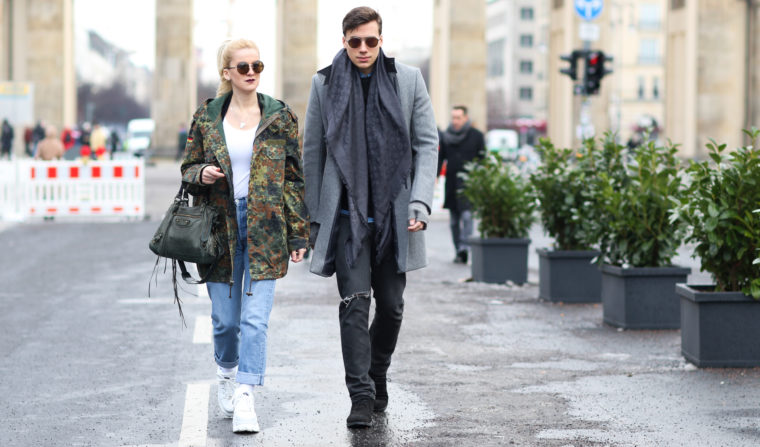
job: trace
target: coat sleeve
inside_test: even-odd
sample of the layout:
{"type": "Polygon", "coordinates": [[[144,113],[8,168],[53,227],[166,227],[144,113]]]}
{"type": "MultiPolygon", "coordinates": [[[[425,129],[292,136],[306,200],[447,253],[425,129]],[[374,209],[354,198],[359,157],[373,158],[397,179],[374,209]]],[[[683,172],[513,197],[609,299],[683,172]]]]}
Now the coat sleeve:
{"type": "Polygon", "coordinates": [[[293,114],[287,129],[286,152],[284,184],[284,210],[287,227],[288,251],[293,251],[307,247],[309,232],[308,224],[309,218],[304,196],[304,180],[299,143],[297,118],[293,114]]]}
{"type": "Polygon", "coordinates": [[[418,201],[424,203],[431,211],[438,163],[438,134],[431,102],[423,79],[420,71],[416,68],[415,93],[411,123],[411,130],[410,134],[412,138],[411,144],[413,153],[415,174],[412,187],[410,202],[418,201]]]}
{"type": "Polygon", "coordinates": [[[185,145],[184,156],[181,166],[182,180],[187,190],[190,194],[197,195],[205,190],[208,185],[201,184],[201,171],[204,167],[210,165],[205,161],[203,143],[203,136],[197,123],[200,114],[203,106],[194,114],[194,115],[185,145]]]}
{"type": "Polygon", "coordinates": [[[319,211],[319,203],[326,156],[325,131],[321,114],[321,107],[318,92],[318,86],[320,82],[319,75],[315,74],[312,80],[311,90],[309,98],[304,126],[303,159],[306,188],[305,198],[311,221],[318,224],[317,219],[319,211]]]}

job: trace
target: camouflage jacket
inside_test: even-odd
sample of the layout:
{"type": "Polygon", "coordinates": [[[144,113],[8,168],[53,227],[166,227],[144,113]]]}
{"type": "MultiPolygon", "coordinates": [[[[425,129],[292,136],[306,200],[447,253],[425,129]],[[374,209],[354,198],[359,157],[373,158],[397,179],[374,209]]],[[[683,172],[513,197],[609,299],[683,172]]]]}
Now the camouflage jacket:
{"type": "MultiPolygon", "coordinates": [[[[296,115],[282,102],[258,92],[258,99],[262,112],[261,120],[255,135],[251,167],[247,208],[247,247],[250,264],[250,275],[252,280],[274,279],[282,277],[287,273],[290,252],[307,246],[309,221],[304,199],[304,183],[298,137],[298,127],[296,115]]],[[[206,202],[219,208],[224,217],[221,224],[226,235],[228,248],[208,280],[214,282],[232,282],[233,261],[236,243],[237,225],[231,164],[223,130],[223,112],[229,104],[231,97],[230,93],[212,100],[209,100],[196,111],[188,135],[181,169],[183,181],[197,204],[206,202]],[[210,185],[201,184],[201,170],[210,165],[221,167],[225,177],[210,185]]],[[[199,274],[205,275],[210,265],[199,265],[199,274]]]]}

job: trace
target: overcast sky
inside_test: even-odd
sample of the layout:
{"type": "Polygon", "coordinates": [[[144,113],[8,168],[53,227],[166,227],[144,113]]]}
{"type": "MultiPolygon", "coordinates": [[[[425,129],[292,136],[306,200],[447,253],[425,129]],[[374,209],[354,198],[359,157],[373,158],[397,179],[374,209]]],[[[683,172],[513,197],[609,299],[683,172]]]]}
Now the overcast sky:
{"type": "MultiPolygon", "coordinates": [[[[341,45],[341,23],[343,17],[352,7],[366,5],[377,9],[383,18],[384,50],[391,55],[402,48],[430,47],[432,40],[432,10],[433,0],[395,0],[373,1],[323,0],[318,2],[318,27],[317,34],[318,67],[328,65],[341,45]]],[[[194,32],[195,44],[202,52],[200,63],[204,66],[202,76],[206,80],[216,81],[216,50],[227,35],[228,27],[232,27],[233,36],[246,37],[256,41],[261,51],[261,58],[269,68],[275,66],[275,24],[276,0],[194,0],[195,26],[194,32]],[[234,17],[232,23],[228,22],[228,17],[234,17]]],[[[133,63],[154,67],[155,47],[155,0],[74,0],[74,25],[78,28],[92,29],[112,43],[132,53],[133,63]]],[[[274,81],[271,77],[263,76],[260,91],[273,94],[274,81]]],[[[275,73],[267,69],[264,73],[275,73]]]]}

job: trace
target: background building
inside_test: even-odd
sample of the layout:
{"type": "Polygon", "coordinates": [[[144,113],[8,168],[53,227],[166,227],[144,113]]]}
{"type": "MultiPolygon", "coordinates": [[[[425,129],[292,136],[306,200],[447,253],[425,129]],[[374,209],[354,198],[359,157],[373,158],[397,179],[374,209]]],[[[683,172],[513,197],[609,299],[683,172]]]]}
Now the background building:
{"type": "Polygon", "coordinates": [[[651,125],[661,128],[664,124],[664,106],[665,90],[664,73],[665,51],[665,31],[667,8],[667,0],[614,0],[604,7],[610,7],[609,22],[610,45],[604,50],[614,56],[614,62],[608,65],[614,70],[614,76],[604,80],[610,88],[610,130],[618,132],[621,141],[627,141],[651,125]]]}
{"type": "Polygon", "coordinates": [[[487,83],[488,128],[513,128],[521,131],[524,141],[532,142],[534,133],[544,131],[547,114],[547,98],[548,80],[546,75],[547,63],[548,17],[549,0],[489,0],[487,4],[487,27],[486,31],[487,51],[487,83]]]}

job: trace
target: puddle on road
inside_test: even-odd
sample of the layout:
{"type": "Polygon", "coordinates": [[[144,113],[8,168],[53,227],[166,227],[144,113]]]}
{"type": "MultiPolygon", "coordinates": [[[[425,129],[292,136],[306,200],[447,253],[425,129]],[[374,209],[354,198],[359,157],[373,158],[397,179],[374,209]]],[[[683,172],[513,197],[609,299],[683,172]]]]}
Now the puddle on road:
{"type": "Polygon", "coordinates": [[[210,411],[209,446],[301,446],[406,445],[420,440],[419,430],[433,425],[434,414],[417,395],[405,388],[404,384],[393,381],[392,371],[388,382],[389,404],[385,413],[374,413],[372,427],[364,430],[348,430],[345,424],[351,404],[345,385],[339,335],[333,308],[303,305],[291,307],[275,307],[272,318],[266,384],[256,395],[256,407],[262,431],[254,436],[232,436],[228,420],[220,420],[214,399],[210,411]]]}

